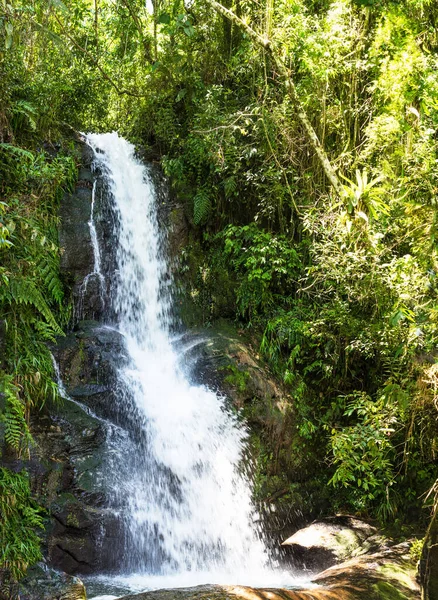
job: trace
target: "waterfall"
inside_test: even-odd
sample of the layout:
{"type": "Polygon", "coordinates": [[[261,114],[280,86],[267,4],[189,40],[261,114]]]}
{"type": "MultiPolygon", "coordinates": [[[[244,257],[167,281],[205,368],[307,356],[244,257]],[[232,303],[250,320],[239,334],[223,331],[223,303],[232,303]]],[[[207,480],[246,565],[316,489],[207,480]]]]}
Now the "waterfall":
{"type": "MultiPolygon", "coordinates": [[[[251,500],[251,484],[241,465],[247,431],[227,407],[225,399],[203,386],[193,384],[185,372],[179,353],[172,343],[170,279],[163,251],[163,243],[157,221],[154,187],[149,171],[135,156],[134,147],[115,133],[87,135],[87,142],[95,151],[94,169],[104,181],[106,196],[114,215],[113,250],[114,272],[105,274],[105,280],[111,282],[108,298],[112,323],[124,337],[128,359],[118,371],[120,389],[118,409],[132,425],[131,444],[121,449],[121,475],[113,477],[113,500],[122,510],[124,537],[120,554],[120,575],[141,578],[144,587],[161,587],[153,583],[154,579],[172,581],[174,586],[203,583],[259,583],[275,585],[283,575],[275,573],[257,526],[257,515],[251,500]]],[[[94,270],[102,278],[96,232],[94,228],[97,253],[94,270]]]]}

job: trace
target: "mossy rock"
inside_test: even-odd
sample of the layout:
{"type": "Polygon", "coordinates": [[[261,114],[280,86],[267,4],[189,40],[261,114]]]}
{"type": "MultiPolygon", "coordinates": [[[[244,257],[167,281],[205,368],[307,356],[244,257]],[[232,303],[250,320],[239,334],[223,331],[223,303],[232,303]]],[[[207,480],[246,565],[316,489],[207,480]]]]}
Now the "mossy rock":
{"type": "Polygon", "coordinates": [[[49,569],[45,565],[41,564],[35,566],[28,570],[26,577],[20,582],[19,591],[20,600],[86,600],[86,591],[83,582],[77,577],[49,569]]]}
{"type": "Polygon", "coordinates": [[[353,598],[368,600],[420,600],[420,589],[416,579],[416,565],[410,554],[410,544],[406,542],[375,553],[356,557],[326,570],[319,574],[314,580],[318,585],[329,590],[339,590],[343,588],[351,593],[353,598]]]}

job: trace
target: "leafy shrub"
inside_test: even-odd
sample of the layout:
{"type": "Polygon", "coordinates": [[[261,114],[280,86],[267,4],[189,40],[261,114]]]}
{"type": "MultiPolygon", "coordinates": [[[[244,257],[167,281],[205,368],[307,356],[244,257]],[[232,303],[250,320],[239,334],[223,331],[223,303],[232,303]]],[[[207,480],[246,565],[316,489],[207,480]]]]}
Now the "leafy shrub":
{"type": "Polygon", "coordinates": [[[10,583],[17,580],[24,575],[28,567],[42,558],[40,547],[40,539],[37,532],[43,530],[43,510],[33,501],[29,481],[29,477],[26,472],[14,473],[3,467],[0,470],[0,512],[2,516],[0,523],[0,538],[2,542],[0,550],[0,582],[10,583]]]}

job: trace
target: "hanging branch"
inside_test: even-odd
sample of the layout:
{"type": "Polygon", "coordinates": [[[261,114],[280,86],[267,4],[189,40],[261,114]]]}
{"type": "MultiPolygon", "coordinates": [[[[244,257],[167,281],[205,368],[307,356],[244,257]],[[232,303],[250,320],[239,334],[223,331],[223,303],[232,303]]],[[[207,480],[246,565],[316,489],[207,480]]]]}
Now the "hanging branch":
{"type": "Polygon", "coordinates": [[[218,12],[230,20],[248,35],[257,45],[262,47],[271,58],[281,76],[284,80],[287,90],[294,104],[297,111],[297,116],[305,130],[310,144],[314,150],[328,179],[338,195],[340,196],[342,192],[342,187],[337,175],[309,119],[301,102],[294,83],[287,68],[283,62],[276,54],[268,37],[260,35],[232,11],[215,0],[207,0],[205,1],[218,12]]]}

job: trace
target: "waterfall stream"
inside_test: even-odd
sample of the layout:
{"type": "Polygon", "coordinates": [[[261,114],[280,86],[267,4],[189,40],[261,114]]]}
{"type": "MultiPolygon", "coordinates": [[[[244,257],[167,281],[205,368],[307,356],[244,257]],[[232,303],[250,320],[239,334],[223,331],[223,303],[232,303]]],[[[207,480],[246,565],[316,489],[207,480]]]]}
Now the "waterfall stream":
{"type": "MultiPolygon", "coordinates": [[[[111,324],[124,336],[127,358],[118,373],[121,392],[118,409],[131,422],[135,432],[127,445],[121,447],[118,459],[123,466],[112,465],[111,483],[113,504],[121,508],[124,536],[120,553],[120,582],[129,582],[139,589],[213,583],[235,583],[267,585],[293,584],[295,580],[275,568],[262,541],[251,496],[250,481],[241,465],[245,447],[246,429],[226,406],[225,400],[205,387],[192,383],[185,370],[179,353],[172,342],[170,281],[157,220],[154,186],[148,169],[136,158],[133,146],[115,133],[87,135],[87,142],[95,152],[94,171],[104,181],[106,197],[114,214],[113,251],[114,272],[104,274],[110,288],[107,297],[111,324]]],[[[92,216],[93,244],[96,252],[94,273],[102,280],[101,263],[104,258],[97,242],[98,238],[92,216]]]]}

